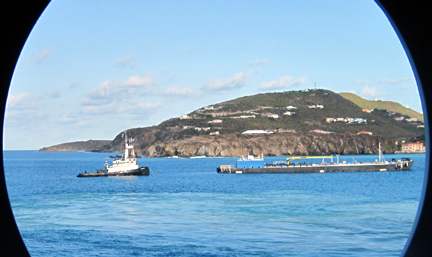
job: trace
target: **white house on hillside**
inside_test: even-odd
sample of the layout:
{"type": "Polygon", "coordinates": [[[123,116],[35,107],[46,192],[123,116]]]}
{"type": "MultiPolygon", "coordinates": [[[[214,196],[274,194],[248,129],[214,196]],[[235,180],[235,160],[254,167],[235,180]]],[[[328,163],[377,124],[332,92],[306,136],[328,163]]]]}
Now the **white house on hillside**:
{"type": "Polygon", "coordinates": [[[208,123],[210,123],[214,124],[221,123],[224,121],[220,119],[214,119],[216,120],[208,121],[208,123]]]}
{"type": "Polygon", "coordinates": [[[264,130],[247,130],[241,133],[244,134],[271,134],[275,132],[264,130]]]}

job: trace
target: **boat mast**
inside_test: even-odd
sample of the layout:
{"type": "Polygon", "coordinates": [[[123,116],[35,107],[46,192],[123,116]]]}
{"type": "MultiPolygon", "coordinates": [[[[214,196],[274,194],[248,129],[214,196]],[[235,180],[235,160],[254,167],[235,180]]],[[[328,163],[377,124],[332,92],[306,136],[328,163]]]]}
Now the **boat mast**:
{"type": "Polygon", "coordinates": [[[132,156],[136,156],[135,155],[133,147],[133,143],[134,139],[133,138],[129,138],[128,140],[127,134],[125,131],[125,159],[126,161],[129,157],[129,149],[132,151],[130,152],[132,156]]]}
{"type": "Polygon", "coordinates": [[[384,159],[383,153],[381,148],[381,144],[379,141],[379,163],[381,163],[385,162],[385,157],[384,159]]]}
{"type": "Polygon", "coordinates": [[[128,159],[129,152],[128,151],[127,136],[126,130],[124,134],[125,134],[125,154],[124,158],[125,160],[128,159]]]}

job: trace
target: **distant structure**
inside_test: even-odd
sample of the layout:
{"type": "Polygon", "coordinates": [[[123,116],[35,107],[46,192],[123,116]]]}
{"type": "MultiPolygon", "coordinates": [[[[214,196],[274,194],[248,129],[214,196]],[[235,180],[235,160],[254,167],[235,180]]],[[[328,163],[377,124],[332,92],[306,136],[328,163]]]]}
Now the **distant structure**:
{"type": "Polygon", "coordinates": [[[264,117],[272,118],[276,119],[280,117],[279,116],[278,114],[268,113],[264,113],[260,115],[264,117]]]}
{"type": "Polygon", "coordinates": [[[424,145],[418,141],[415,143],[402,143],[402,151],[407,152],[425,152],[425,150],[426,150],[424,145]]]}
{"type": "Polygon", "coordinates": [[[287,111],[283,113],[283,115],[287,115],[290,116],[294,114],[295,114],[295,112],[287,111]]]}
{"type": "Polygon", "coordinates": [[[220,119],[214,119],[216,120],[208,121],[208,123],[210,123],[214,124],[221,123],[224,121],[220,119]]]}
{"type": "Polygon", "coordinates": [[[358,135],[363,135],[361,134],[368,135],[372,135],[373,133],[369,131],[361,131],[356,134],[358,135]]]}
{"type": "Polygon", "coordinates": [[[325,107],[322,105],[311,105],[309,106],[308,107],[308,108],[315,109],[319,108],[322,109],[325,107]]]}
{"type": "Polygon", "coordinates": [[[273,131],[261,130],[247,130],[241,133],[244,134],[270,134],[274,133],[273,131]]]}
{"type": "Polygon", "coordinates": [[[335,132],[327,131],[325,131],[316,129],[314,130],[309,131],[313,133],[326,134],[331,134],[335,132]]]}

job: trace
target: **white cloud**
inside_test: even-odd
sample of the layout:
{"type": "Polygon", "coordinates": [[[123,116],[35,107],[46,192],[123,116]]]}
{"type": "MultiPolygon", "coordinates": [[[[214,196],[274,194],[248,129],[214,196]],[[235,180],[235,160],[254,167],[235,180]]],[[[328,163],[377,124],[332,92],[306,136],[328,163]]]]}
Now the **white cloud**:
{"type": "Polygon", "coordinates": [[[183,49],[182,48],[181,52],[186,53],[193,53],[195,51],[195,47],[188,47],[183,49]]]}
{"type": "Polygon", "coordinates": [[[366,86],[359,92],[360,96],[372,98],[385,96],[388,94],[385,92],[380,90],[376,87],[370,87],[366,86]]]}
{"type": "Polygon", "coordinates": [[[100,124],[100,121],[95,120],[82,115],[82,113],[78,114],[78,113],[73,114],[67,113],[61,116],[61,117],[54,121],[57,124],[67,126],[69,129],[71,126],[75,127],[79,127],[80,129],[85,128],[92,127],[96,126],[100,124]]]}
{"type": "Polygon", "coordinates": [[[148,115],[149,113],[153,113],[163,106],[161,103],[157,102],[155,103],[139,103],[129,106],[120,108],[118,111],[120,113],[125,113],[131,115],[137,116],[144,115],[148,115]]]}
{"type": "Polygon", "coordinates": [[[261,90],[266,90],[285,89],[293,86],[297,86],[302,84],[306,81],[306,77],[305,76],[295,79],[289,76],[284,76],[275,81],[263,82],[259,88],[261,90]]]}
{"type": "Polygon", "coordinates": [[[52,90],[47,94],[49,98],[56,98],[60,97],[61,93],[61,88],[56,88],[52,90]]]}
{"type": "Polygon", "coordinates": [[[95,114],[100,115],[109,114],[113,114],[117,113],[120,107],[118,103],[114,102],[103,105],[88,105],[82,106],[81,110],[82,114],[86,114],[95,115],[95,114]]]}
{"type": "Polygon", "coordinates": [[[158,84],[157,79],[151,74],[144,76],[133,76],[121,81],[107,81],[96,87],[92,91],[88,93],[82,104],[91,106],[92,105],[109,105],[110,103],[123,101],[123,100],[132,98],[136,95],[148,91],[152,90],[154,86],[158,84]]]}
{"type": "MultiPolygon", "coordinates": [[[[123,119],[127,119],[139,116],[145,116],[156,112],[159,108],[163,106],[162,104],[157,102],[155,103],[149,103],[131,102],[126,105],[119,103],[111,103],[107,105],[95,106],[82,106],[81,117],[82,119],[84,115],[99,115],[97,116],[106,115],[114,115],[121,114],[123,119]]],[[[66,123],[68,117],[65,117],[64,120],[66,123]]]]}
{"type": "Polygon", "coordinates": [[[13,95],[9,94],[6,106],[6,116],[7,118],[15,120],[14,125],[28,125],[29,122],[37,120],[45,119],[49,118],[48,112],[49,110],[44,109],[45,104],[42,98],[35,94],[29,93],[24,93],[17,95],[13,95]]]}
{"type": "Polygon", "coordinates": [[[245,86],[247,81],[250,74],[251,73],[241,72],[236,74],[232,77],[227,79],[215,79],[208,82],[202,87],[203,90],[212,91],[219,91],[237,89],[242,87],[245,86]]]}
{"type": "Polygon", "coordinates": [[[405,77],[399,79],[383,78],[377,80],[361,79],[354,81],[354,84],[397,84],[413,80],[413,78],[405,77]]]}
{"type": "Polygon", "coordinates": [[[127,57],[123,58],[122,58],[116,61],[115,64],[116,67],[127,67],[131,69],[134,69],[138,64],[138,59],[135,54],[133,54],[127,57]]]}
{"type": "Polygon", "coordinates": [[[7,101],[6,110],[17,109],[21,110],[37,108],[38,104],[39,106],[40,98],[34,94],[28,93],[22,93],[18,95],[13,95],[9,94],[8,97],[7,101]]]}
{"type": "Polygon", "coordinates": [[[44,49],[43,49],[37,53],[34,57],[34,62],[38,64],[45,62],[52,53],[54,51],[54,47],[48,47],[44,49]]]}
{"type": "Polygon", "coordinates": [[[79,122],[82,117],[80,115],[65,113],[67,114],[63,114],[56,122],[62,124],[75,124],[79,122]]]}
{"type": "Polygon", "coordinates": [[[265,65],[269,62],[265,59],[256,59],[256,60],[248,62],[249,65],[265,65]]]}
{"type": "Polygon", "coordinates": [[[196,95],[196,91],[192,88],[188,87],[182,87],[178,86],[180,87],[171,87],[166,89],[160,93],[159,93],[160,95],[169,96],[191,96],[196,95]]]}

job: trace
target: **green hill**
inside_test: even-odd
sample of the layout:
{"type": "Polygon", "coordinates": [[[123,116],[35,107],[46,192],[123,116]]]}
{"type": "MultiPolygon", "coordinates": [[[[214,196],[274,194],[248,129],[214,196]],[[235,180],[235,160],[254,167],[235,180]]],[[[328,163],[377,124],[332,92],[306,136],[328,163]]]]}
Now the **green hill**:
{"type": "MultiPolygon", "coordinates": [[[[204,107],[177,118],[172,118],[152,127],[127,129],[128,137],[135,138],[135,148],[137,152],[151,157],[150,151],[164,157],[165,150],[176,145],[176,150],[170,149],[170,155],[184,148],[185,142],[195,142],[189,152],[202,148],[206,144],[212,145],[217,143],[221,149],[214,151],[219,153],[225,149],[234,149],[240,147],[229,141],[234,136],[242,136],[241,133],[248,130],[266,130],[275,134],[273,138],[284,140],[290,140],[297,137],[305,142],[312,135],[322,134],[335,139],[341,138],[340,145],[335,144],[335,149],[343,149],[343,141],[344,135],[349,135],[355,142],[372,142],[359,140],[357,133],[361,131],[371,132],[373,136],[382,139],[373,139],[388,142],[396,140],[409,140],[415,138],[424,138],[424,124],[420,121],[416,122],[408,119],[413,116],[402,113],[397,113],[397,109],[391,108],[386,105],[360,106],[347,98],[328,90],[316,90],[290,91],[278,93],[266,93],[238,98],[204,107]],[[362,108],[376,109],[370,113],[362,111],[362,108]],[[293,137],[282,136],[283,133],[293,133],[293,137]]],[[[122,133],[119,133],[110,143],[100,147],[98,151],[122,151],[123,145],[122,133]]],[[[281,146],[267,145],[262,145],[264,141],[255,141],[253,149],[273,149],[281,146]]],[[[320,144],[322,139],[314,136],[314,141],[304,149],[313,150],[313,145],[320,144]]],[[[404,112],[408,109],[401,106],[404,112]]],[[[233,154],[239,152],[229,150],[233,154]]],[[[368,101],[376,103],[381,101],[368,101]]],[[[362,147],[368,147],[366,143],[362,147]]],[[[392,106],[397,106],[394,102],[392,106]]]]}
{"type": "Polygon", "coordinates": [[[424,123],[424,118],[422,114],[414,110],[405,107],[399,103],[390,101],[383,101],[379,100],[373,101],[365,99],[355,94],[347,92],[343,92],[338,94],[357,105],[361,108],[370,109],[378,109],[387,110],[409,116],[409,117],[416,118],[424,123]]]}
{"type": "MultiPolygon", "coordinates": [[[[204,107],[187,114],[184,118],[173,118],[165,121],[156,126],[144,128],[136,128],[128,130],[128,135],[135,138],[136,145],[140,149],[145,149],[157,143],[209,135],[216,132],[220,135],[239,134],[247,130],[292,131],[300,133],[309,132],[315,130],[356,135],[359,131],[369,131],[375,136],[387,137],[393,140],[407,140],[421,137],[424,133],[423,123],[405,121],[412,116],[400,113],[393,114],[385,109],[381,110],[377,109],[371,113],[363,112],[361,107],[349,100],[331,91],[318,89],[307,91],[291,91],[279,93],[266,93],[243,97],[204,107]],[[362,123],[348,121],[347,118],[357,118],[367,121],[362,123]],[[328,122],[327,118],[341,119],[344,121],[334,122],[328,122]],[[400,121],[395,120],[396,116],[406,118],[400,121]],[[292,115],[284,115],[288,111],[292,111],[292,115]],[[279,115],[273,119],[267,115],[279,115]],[[292,106],[293,110],[288,110],[287,106],[292,106]],[[214,122],[219,119],[219,123],[214,122]]],[[[122,143],[121,132],[105,150],[121,150],[122,143]]]]}
{"type": "Polygon", "coordinates": [[[64,152],[85,151],[98,151],[99,148],[105,147],[111,143],[113,141],[107,140],[91,140],[90,138],[90,140],[74,142],[60,144],[48,147],[44,147],[40,149],[39,150],[39,151],[46,152],[64,152]]]}

